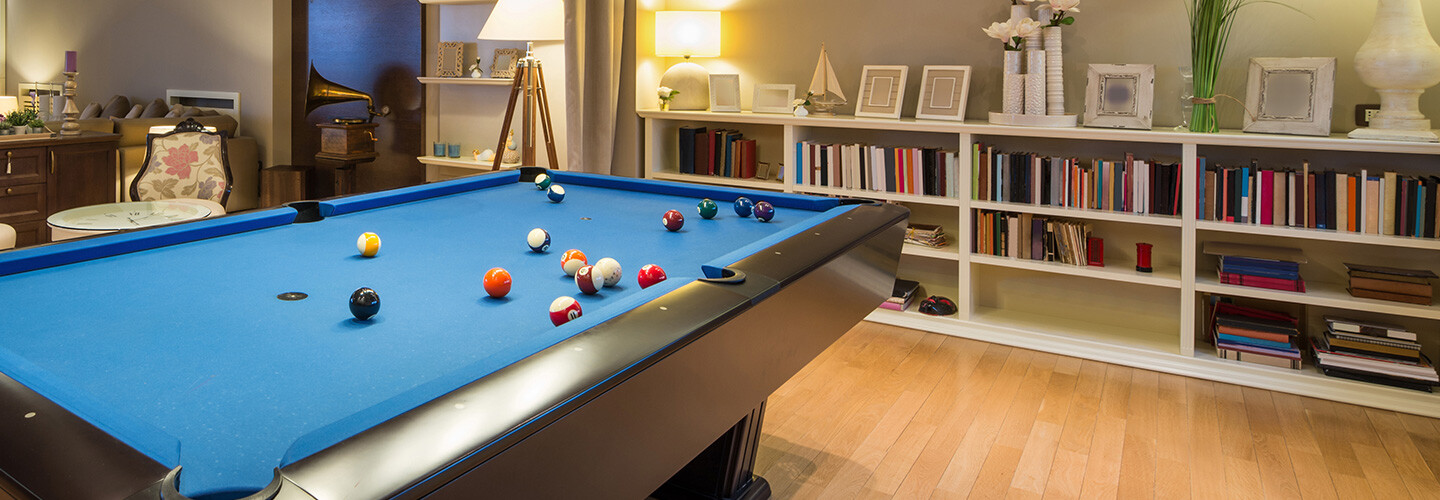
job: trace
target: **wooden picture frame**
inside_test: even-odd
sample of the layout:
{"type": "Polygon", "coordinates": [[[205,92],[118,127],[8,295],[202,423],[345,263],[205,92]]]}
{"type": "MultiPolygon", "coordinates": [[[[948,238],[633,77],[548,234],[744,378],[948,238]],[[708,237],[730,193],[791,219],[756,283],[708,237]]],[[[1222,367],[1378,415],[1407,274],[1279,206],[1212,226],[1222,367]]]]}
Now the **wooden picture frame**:
{"type": "Polygon", "coordinates": [[[1331,57],[1313,57],[1293,58],[1263,57],[1251,59],[1247,83],[1246,108],[1243,130],[1247,132],[1321,136],[1328,136],[1330,131],[1334,91],[1336,59],[1331,57]]]}
{"type": "Polygon", "coordinates": [[[1154,85],[1154,65],[1136,64],[1090,64],[1087,74],[1087,85],[1083,126],[1088,127],[1150,130],[1153,126],[1154,85]]]}
{"type": "Polygon", "coordinates": [[[464,44],[461,42],[439,42],[437,54],[437,65],[436,76],[441,77],[458,77],[462,76],[464,44]]]}
{"type": "Polygon", "coordinates": [[[710,93],[709,97],[710,111],[715,112],[741,112],[739,74],[710,74],[709,79],[710,93]]]}
{"type": "Polygon", "coordinates": [[[796,84],[758,84],[754,87],[752,103],[752,111],[756,113],[776,113],[789,114],[793,111],[791,106],[796,92],[796,84]]]}
{"type": "Polygon", "coordinates": [[[856,102],[855,116],[898,119],[901,113],[908,70],[908,66],[865,65],[863,69],[858,100],[856,102]]]}
{"type": "Polygon", "coordinates": [[[524,56],[522,49],[508,48],[495,49],[491,67],[491,78],[514,78],[519,59],[524,56]]]}
{"type": "Polygon", "coordinates": [[[964,121],[968,98],[968,93],[972,71],[971,66],[965,65],[956,66],[936,65],[925,65],[922,72],[922,81],[915,114],[916,118],[956,121],[964,121]]]}

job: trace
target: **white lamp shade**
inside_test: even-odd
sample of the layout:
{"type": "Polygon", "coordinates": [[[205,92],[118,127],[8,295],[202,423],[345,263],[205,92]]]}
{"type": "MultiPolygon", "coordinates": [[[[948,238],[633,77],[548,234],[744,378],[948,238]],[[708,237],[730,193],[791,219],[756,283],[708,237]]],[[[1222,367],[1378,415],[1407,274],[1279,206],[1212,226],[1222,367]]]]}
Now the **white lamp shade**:
{"type": "Polygon", "coordinates": [[[564,40],[564,9],[562,0],[498,0],[477,39],[490,40],[543,41],[564,40]]]}
{"type": "Polygon", "coordinates": [[[0,115],[8,115],[18,110],[18,99],[14,96],[0,96],[0,115]]]}
{"type": "Polygon", "coordinates": [[[655,13],[655,52],[658,57],[716,57],[720,55],[720,11],[660,11],[655,13]]]}

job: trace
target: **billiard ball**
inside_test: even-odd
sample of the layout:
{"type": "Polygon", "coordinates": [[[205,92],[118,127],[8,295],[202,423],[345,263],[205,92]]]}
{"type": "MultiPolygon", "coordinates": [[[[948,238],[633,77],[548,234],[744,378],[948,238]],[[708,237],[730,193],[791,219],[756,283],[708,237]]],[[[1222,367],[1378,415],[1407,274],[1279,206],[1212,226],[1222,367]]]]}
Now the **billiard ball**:
{"type": "Polygon", "coordinates": [[[372,232],[365,232],[358,237],[356,245],[361,256],[366,257],[374,257],[378,252],[381,246],[381,241],[378,235],[372,232]]]}
{"type": "Polygon", "coordinates": [[[704,219],[711,219],[718,213],[718,205],[712,200],[708,198],[704,198],[697,206],[697,210],[700,216],[704,219]]]}
{"type": "Polygon", "coordinates": [[[676,210],[668,210],[662,217],[662,225],[669,231],[674,232],[680,230],[684,224],[684,219],[683,214],[676,210]]]}
{"type": "Polygon", "coordinates": [[[583,266],[588,265],[588,261],[584,253],[576,249],[569,249],[562,256],[562,268],[567,276],[574,276],[577,271],[583,266]]]}
{"type": "Polygon", "coordinates": [[[501,298],[508,294],[512,287],[512,278],[509,272],[502,268],[497,267],[491,269],[484,275],[483,286],[489,296],[495,298],[501,298]]]}
{"type": "Polygon", "coordinates": [[[538,190],[545,190],[550,187],[553,181],[551,177],[547,174],[542,173],[535,177],[534,182],[535,185],[538,190]]]}
{"type": "Polygon", "coordinates": [[[563,296],[555,299],[551,304],[549,309],[550,319],[555,326],[559,326],[582,315],[580,304],[574,298],[567,296],[563,296]]]}
{"type": "Polygon", "coordinates": [[[600,259],[594,266],[596,270],[604,279],[604,287],[612,287],[616,285],[622,277],[622,269],[620,264],[613,258],[608,257],[600,259]]]}
{"type": "Polygon", "coordinates": [[[774,207],[768,202],[764,201],[760,201],[755,204],[753,211],[756,219],[762,222],[768,222],[774,218],[774,207]]]}
{"type": "Polygon", "coordinates": [[[666,280],[666,275],[662,268],[653,264],[647,264],[641,268],[637,274],[638,282],[642,289],[666,280]]]}
{"type": "Polygon", "coordinates": [[[527,243],[532,252],[541,253],[546,252],[550,246],[551,240],[550,236],[547,231],[540,228],[534,228],[527,234],[527,243]]]}
{"type": "Polygon", "coordinates": [[[565,191],[563,187],[558,185],[551,185],[547,191],[547,196],[550,201],[557,203],[562,202],[565,196],[565,191]]]}
{"type": "Polygon", "coordinates": [[[582,266],[574,275],[576,284],[580,291],[588,296],[597,293],[604,285],[604,277],[592,266],[582,266]]]}
{"type": "Polygon", "coordinates": [[[749,198],[741,197],[736,199],[733,205],[734,210],[739,217],[748,217],[752,214],[753,203],[749,198]]]}
{"type": "Polygon", "coordinates": [[[380,306],[380,299],[377,293],[372,289],[365,286],[354,291],[351,296],[349,302],[349,307],[352,314],[357,320],[365,321],[369,319],[378,313],[380,306]]]}

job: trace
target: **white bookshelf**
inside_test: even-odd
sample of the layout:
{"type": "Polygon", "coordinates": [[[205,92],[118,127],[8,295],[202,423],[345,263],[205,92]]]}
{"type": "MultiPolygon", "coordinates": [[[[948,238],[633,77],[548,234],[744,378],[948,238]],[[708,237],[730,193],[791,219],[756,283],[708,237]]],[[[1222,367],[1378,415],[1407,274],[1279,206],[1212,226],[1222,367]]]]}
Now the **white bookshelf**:
{"type": "Polygon", "coordinates": [[[927,295],[950,296],[962,309],[953,317],[930,317],[914,311],[875,310],[867,320],[1142,368],[1436,417],[1440,417],[1440,395],[1327,377],[1308,365],[1300,372],[1218,359],[1203,340],[1201,299],[1211,294],[1296,308],[1313,323],[1320,314],[1358,314],[1425,323],[1420,339],[1428,346],[1440,345],[1440,308],[1352,297],[1336,281],[1344,278],[1340,262],[1354,259],[1384,265],[1406,264],[1440,270],[1440,240],[1196,220],[1197,158],[1242,154],[1293,156],[1323,163],[1331,151],[1335,156],[1384,154],[1370,169],[1396,158],[1425,166],[1440,158],[1440,144],[1358,141],[1339,136],[1303,137],[1239,133],[1197,134],[1174,130],[1046,129],[912,119],[891,120],[848,117],[798,117],[776,114],[640,110],[646,136],[643,172],[651,178],[772,189],[786,192],[865,198],[898,203],[912,208],[912,221],[942,224],[951,244],[939,250],[906,243],[902,249],[900,277],[920,281],[927,295]],[[1131,148],[1142,151],[1177,151],[1181,165],[1181,216],[1173,217],[970,200],[971,143],[998,139],[1035,145],[1032,152],[1065,155],[1066,140],[1104,147],[1107,159],[1120,159],[1131,148]],[[807,185],[793,176],[794,143],[805,140],[855,142],[857,136],[875,145],[942,147],[959,152],[959,199],[807,185]],[[1086,220],[1107,243],[1106,267],[1075,266],[971,253],[972,215],[982,209],[1086,220]],[[677,173],[677,128],[690,125],[732,128],[760,141],[760,148],[776,148],[769,157],[785,164],[783,182],[728,179],[677,173]],[[1217,240],[1289,245],[1305,249],[1312,262],[1304,265],[1308,294],[1219,284],[1211,257],[1198,252],[1204,242],[1217,240]],[[1133,255],[1122,252],[1135,240],[1154,244],[1154,273],[1134,272],[1133,255]],[[1309,280],[1307,268],[1315,269],[1322,279],[1309,280]]]}

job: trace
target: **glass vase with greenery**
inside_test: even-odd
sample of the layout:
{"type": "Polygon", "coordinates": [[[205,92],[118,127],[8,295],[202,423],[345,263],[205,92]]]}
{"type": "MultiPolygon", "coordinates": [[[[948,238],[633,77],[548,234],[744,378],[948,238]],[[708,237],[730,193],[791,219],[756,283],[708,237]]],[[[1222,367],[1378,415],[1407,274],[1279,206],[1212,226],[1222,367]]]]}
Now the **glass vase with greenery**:
{"type": "Polygon", "coordinates": [[[1193,80],[1193,107],[1188,129],[1193,132],[1215,133],[1219,131],[1215,99],[1218,74],[1232,28],[1238,12],[1241,8],[1253,4],[1268,3],[1282,6],[1298,12],[1294,7],[1271,0],[1186,0],[1186,7],[1190,25],[1193,80]]]}

